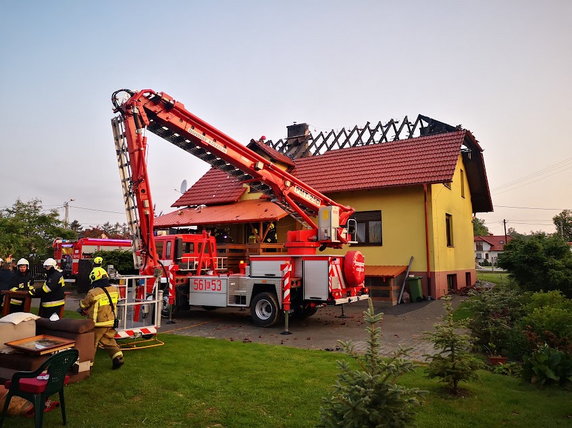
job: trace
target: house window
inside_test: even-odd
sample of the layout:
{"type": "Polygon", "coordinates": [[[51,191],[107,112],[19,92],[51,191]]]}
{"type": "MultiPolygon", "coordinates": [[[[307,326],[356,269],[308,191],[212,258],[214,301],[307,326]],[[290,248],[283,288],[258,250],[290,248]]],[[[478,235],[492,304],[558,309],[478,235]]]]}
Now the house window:
{"type": "Polygon", "coordinates": [[[481,242],[477,242],[476,245],[476,250],[479,251],[483,251],[483,243],[481,242]]]}
{"type": "Polygon", "coordinates": [[[464,198],[465,198],[465,181],[464,172],[461,168],[460,172],[460,176],[461,192],[461,197],[464,198]]]}
{"type": "Polygon", "coordinates": [[[363,212],[357,212],[351,217],[357,221],[357,229],[355,232],[357,242],[361,245],[382,245],[382,220],[381,211],[365,211],[363,212]]]}
{"type": "Polygon", "coordinates": [[[448,214],[445,215],[446,225],[446,232],[447,246],[449,247],[453,247],[453,222],[452,215],[448,214]]]}
{"type": "Polygon", "coordinates": [[[448,274],[447,277],[447,282],[448,290],[449,292],[453,291],[457,289],[457,275],[455,274],[448,274]]]}

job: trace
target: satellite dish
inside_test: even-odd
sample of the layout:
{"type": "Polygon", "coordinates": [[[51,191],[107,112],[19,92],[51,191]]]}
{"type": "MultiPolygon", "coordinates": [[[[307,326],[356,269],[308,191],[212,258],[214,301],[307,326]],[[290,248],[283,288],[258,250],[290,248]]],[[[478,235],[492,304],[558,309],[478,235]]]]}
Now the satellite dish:
{"type": "Polygon", "coordinates": [[[188,187],[186,178],[181,182],[180,189],[180,193],[183,194],[187,191],[187,187],[188,187]]]}

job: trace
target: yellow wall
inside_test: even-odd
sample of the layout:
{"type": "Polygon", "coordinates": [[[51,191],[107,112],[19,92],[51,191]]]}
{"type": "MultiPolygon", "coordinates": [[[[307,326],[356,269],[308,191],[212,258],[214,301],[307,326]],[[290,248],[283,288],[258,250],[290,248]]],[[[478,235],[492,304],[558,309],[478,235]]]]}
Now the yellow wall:
{"type": "Polygon", "coordinates": [[[434,231],[434,236],[431,248],[432,255],[431,260],[432,265],[431,270],[435,272],[471,269],[475,268],[474,255],[474,245],[472,219],[472,207],[471,198],[461,156],[460,155],[454,174],[450,189],[442,184],[435,184],[431,186],[431,199],[430,230],[434,231]],[[445,214],[451,214],[453,222],[453,247],[447,247],[445,214]],[[461,195],[461,182],[464,181],[464,199],[461,195]],[[461,170],[463,170],[464,180],[461,179],[461,170]]]}
{"type": "MultiPolygon", "coordinates": [[[[426,247],[424,185],[354,192],[344,192],[328,195],[338,203],[351,206],[357,211],[382,210],[382,245],[369,246],[355,245],[350,248],[359,250],[365,255],[366,265],[408,265],[411,256],[415,257],[410,272],[426,277],[427,265],[426,247]]],[[[461,154],[459,156],[450,189],[442,184],[427,185],[427,197],[429,237],[429,261],[432,280],[430,294],[434,297],[441,297],[447,290],[447,274],[456,274],[458,288],[466,285],[466,274],[470,272],[470,281],[475,281],[471,198],[461,154]],[[447,247],[445,213],[451,214],[453,221],[453,246],[447,247]],[[464,186],[464,197],[461,196],[461,182],[464,186]],[[463,169],[464,180],[460,180],[463,169]]],[[[279,221],[277,228],[279,242],[285,242],[287,231],[301,228],[292,218],[286,217],[279,221]]],[[[327,250],[328,253],[342,254],[348,251],[347,247],[342,250],[327,250]]],[[[240,199],[250,199],[261,194],[247,194],[240,199]]],[[[422,281],[426,292],[428,283],[426,278],[422,281]]]]}
{"type": "Polygon", "coordinates": [[[353,245],[350,249],[358,249],[364,254],[367,265],[407,265],[411,256],[415,257],[411,269],[417,271],[426,271],[425,243],[424,198],[422,186],[416,186],[348,193],[340,193],[331,195],[336,202],[353,207],[357,211],[363,211],[382,210],[382,246],[365,246],[353,245]]]}

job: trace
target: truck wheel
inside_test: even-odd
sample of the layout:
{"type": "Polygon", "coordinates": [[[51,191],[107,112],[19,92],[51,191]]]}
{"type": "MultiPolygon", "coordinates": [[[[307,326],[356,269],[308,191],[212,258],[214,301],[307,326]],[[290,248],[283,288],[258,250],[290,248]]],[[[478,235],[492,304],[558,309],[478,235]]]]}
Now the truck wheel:
{"type": "Polygon", "coordinates": [[[303,307],[299,307],[294,310],[293,317],[297,319],[305,319],[313,315],[317,312],[318,308],[316,306],[304,305],[303,307]]]}
{"type": "Polygon", "coordinates": [[[255,325],[263,327],[269,327],[276,323],[279,318],[279,308],[276,296],[274,293],[266,292],[262,292],[254,296],[251,303],[251,317],[255,325]]]}

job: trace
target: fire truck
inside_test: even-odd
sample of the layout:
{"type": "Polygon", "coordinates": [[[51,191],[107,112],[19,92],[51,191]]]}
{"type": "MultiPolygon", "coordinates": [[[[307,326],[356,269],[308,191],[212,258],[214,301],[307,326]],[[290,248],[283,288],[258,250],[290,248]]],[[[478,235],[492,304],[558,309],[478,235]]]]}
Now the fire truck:
{"type": "Polygon", "coordinates": [[[64,240],[57,237],[52,244],[54,252],[54,257],[59,263],[66,277],[76,277],[79,273],[79,266],[82,260],[92,261],[95,251],[104,251],[123,250],[130,251],[132,246],[131,240],[112,239],[81,238],[75,241],[64,240]]]}
{"type": "MultiPolygon", "coordinates": [[[[369,298],[368,291],[364,286],[365,272],[364,256],[358,251],[350,251],[343,255],[330,255],[317,253],[328,248],[339,249],[353,241],[349,226],[355,230],[355,221],[350,218],[355,210],[332,200],[188,111],[183,104],[167,94],[148,89],[137,91],[121,89],[111,94],[116,116],[111,120],[128,225],[132,236],[134,263],[142,275],[168,277],[169,304],[184,304],[188,306],[249,308],[254,324],[265,327],[275,324],[283,314],[310,316],[323,305],[341,305],[369,298]],[[215,239],[208,234],[154,236],[154,209],[146,162],[147,146],[147,130],[241,181],[279,206],[303,225],[305,229],[288,231],[285,246],[287,253],[280,255],[253,255],[238,273],[224,272],[224,260],[217,257],[215,239]],[[167,255],[167,244],[172,248],[167,255]]],[[[147,281],[146,292],[151,294],[158,281],[147,281]]]]}

